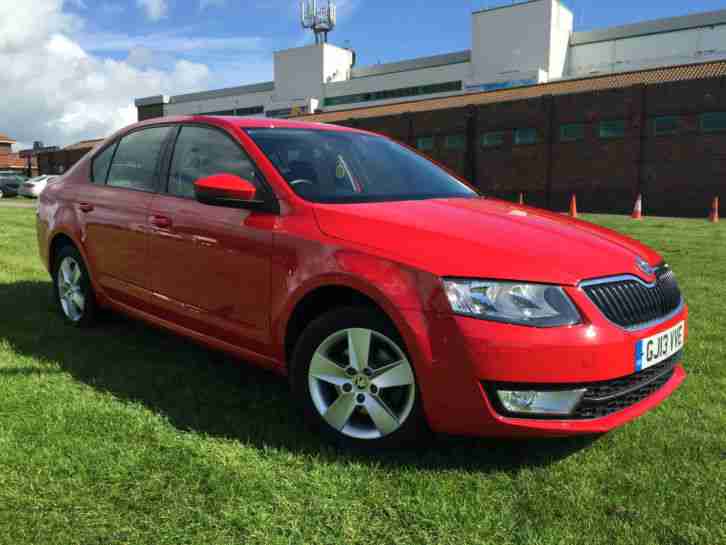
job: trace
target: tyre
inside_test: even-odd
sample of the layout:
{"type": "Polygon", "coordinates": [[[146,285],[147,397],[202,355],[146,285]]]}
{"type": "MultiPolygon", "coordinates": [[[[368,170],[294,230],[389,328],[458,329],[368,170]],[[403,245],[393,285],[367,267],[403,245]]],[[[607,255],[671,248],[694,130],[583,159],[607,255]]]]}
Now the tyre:
{"type": "Polygon", "coordinates": [[[97,310],[95,298],[86,266],[81,255],[75,247],[69,245],[61,248],[56,257],[53,269],[53,276],[54,298],[60,311],[66,322],[77,327],[87,327],[94,323],[97,310]]]}
{"type": "Polygon", "coordinates": [[[421,397],[413,367],[401,337],[387,317],[374,309],[353,307],[347,307],[331,311],[314,320],[303,332],[294,350],[290,375],[294,397],[302,408],[306,421],[311,427],[336,444],[344,446],[381,448],[396,447],[415,442],[429,436],[422,408],[421,397]]]}

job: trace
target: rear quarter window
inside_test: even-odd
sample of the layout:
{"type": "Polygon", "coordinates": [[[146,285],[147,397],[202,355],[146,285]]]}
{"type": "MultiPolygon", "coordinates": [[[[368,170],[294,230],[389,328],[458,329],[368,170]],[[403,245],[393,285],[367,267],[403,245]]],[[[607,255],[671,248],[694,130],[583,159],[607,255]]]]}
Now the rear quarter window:
{"type": "Polygon", "coordinates": [[[110,145],[94,158],[92,162],[92,182],[103,186],[106,182],[109,168],[116,146],[115,142],[110,145]]]}

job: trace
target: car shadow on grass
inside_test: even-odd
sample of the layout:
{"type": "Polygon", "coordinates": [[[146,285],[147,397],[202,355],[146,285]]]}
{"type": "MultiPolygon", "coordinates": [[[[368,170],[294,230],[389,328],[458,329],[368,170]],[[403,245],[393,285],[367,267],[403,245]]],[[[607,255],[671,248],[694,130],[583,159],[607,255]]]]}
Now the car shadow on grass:
{"type": "MultiPolygon", "coordinates": [[[[278,448],[338,462],[347,460],[383,465],[410,466],[423,469],[466,469],[474,471],[517,470],[527,467],[547,465],[575,453],[591,444],[596,438],[584,437],[550,440],[493,440],[446,437],[424,442],[416,448],[380,453],[341,451],[327,446],[316,436],[305,429],[298,411],[292,405],[286,379],[208,350],[182,338],[115,314],[105,314],[100,324],[93,328],[82,330],[66,325],[52,306],[50,282],[24,281],[15,283],[0,283],[0,316],[7,317],[0,325],[0,342],[5,341],[19,354],[56,364],[75,379],[123,400],[138,402],[165,418],[178,429],[231,439],[260,448],[278,448]]],[[[11,369],[13,375],[43,372],[42,368],[11,369]]]]}

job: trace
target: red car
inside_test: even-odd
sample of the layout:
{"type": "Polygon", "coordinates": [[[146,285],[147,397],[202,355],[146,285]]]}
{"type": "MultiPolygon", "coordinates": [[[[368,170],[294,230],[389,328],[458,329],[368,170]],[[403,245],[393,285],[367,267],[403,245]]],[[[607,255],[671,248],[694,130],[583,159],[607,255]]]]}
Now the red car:
{"type": "Polygon", "coordinates": [[[483,197],[461,179],[412,150],[382,136],[342,127],[278,120],[195,116],[157,119],[133,125],[113,135],[42,193],[38,213],[38,239],[42,259],[53,279],[57,301],[65,320],[79,327],[91,324],[100,306],[118,310],[290,377],[293,394],[311,424],[335,440],[360,445],[397,445],[428,431],[485,436],[556,436],[606,432],[644,413],[668,397],[686,378],[680,359],[686,335],[687,309],[672,271],[658,253],[638,242],[591,224],[541,210],[483,197]]]}

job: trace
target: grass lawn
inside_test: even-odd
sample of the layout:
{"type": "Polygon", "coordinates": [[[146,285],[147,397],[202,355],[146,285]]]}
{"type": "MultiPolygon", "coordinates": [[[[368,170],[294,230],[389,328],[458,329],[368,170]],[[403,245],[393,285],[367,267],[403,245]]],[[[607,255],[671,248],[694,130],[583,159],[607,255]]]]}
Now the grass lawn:
{"type": "Polygon", "coordinates": [[[596,439],[514,442],[456,439],[439,440],[422,449],[375,456],[336,452],[306,433],[289,402],[284,380],[245,366],[215,364],[206,351],[186,341],[118,316],[87,332],[64,326],[50,305],[50,282],[37,257],[33,210],[2,207],[0,215],[0,543],[85,544],[349,544],[567,544],[659,543],[715,545],[726,541],[726,223],[711,225],[702,220],[645,219],[642,223],[615,216],[585,216],[593,221],[632,235],[659,249],[674,267],[691,308],[690,338],[684,359],[690,377],[662,406],[623,428],[596,439]]]}

